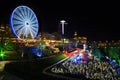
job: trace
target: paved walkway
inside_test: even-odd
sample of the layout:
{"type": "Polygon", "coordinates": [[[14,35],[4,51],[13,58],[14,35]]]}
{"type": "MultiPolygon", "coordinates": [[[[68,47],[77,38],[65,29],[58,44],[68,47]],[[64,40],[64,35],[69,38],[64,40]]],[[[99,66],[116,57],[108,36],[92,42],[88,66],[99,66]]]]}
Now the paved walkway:
{"type": "MultiPolygon", "coordinates": [[[[0,61],[0,80],[24,80],[14,75],[4,71],[5,64],[13,62],[17,62],[15,61],[0,61]]],[[[49,58],[54,56],[56,55],[52,55],[52,56],[42,58],[38,58],[38,60],[41,59],[49,58]]],[[[24,62],[26,61],[30,61],[28,60],[20,60],[24,62]]],[[[35,60],[37,59],[33,59],[31,60],[35,60]]],[[[56,65],[55,63],[54,65],[56,65]]]]}
{"type": "Polygon", "coordinates": [[[0,61],[0,72],[2,72],[4,70],[5,64],[12,62],[10,61],[0,61]]]}
{"type": "Polygon", "coordinates": [[[9,73],[3,71],[3,72],[0,73],[0,80],[24,80],[16,76],[9,73]]]}
{"type": "Polygon", "coordinates": [[[53,73],[47,72],[47,70],[60,63],[68,59],[68,57],[64,59],[48,67],[43,70],[43,74],[49,75],[55,77],[60,78],[62,80],[62,79],[71,80],[81,80],[79,79],[70,77],[59,75],[53,73]]]}
{"type": "Polygon", "coordinates": [[[21,79],[16,76],[4,71],[5,64],[12,62],[13,61],[0,61],[0,80],[24,80],[22,79],[21,79]]]}

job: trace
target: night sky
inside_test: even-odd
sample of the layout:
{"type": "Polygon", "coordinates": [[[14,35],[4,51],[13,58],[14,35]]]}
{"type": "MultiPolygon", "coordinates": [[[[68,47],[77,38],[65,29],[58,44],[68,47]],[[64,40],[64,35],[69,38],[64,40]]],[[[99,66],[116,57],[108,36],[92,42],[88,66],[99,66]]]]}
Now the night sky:
{"type": "Polygon", "coordinates": [[[85,1],[83,2],[75,0],[1,0],[0,3],[0,24],[5,23],[9,24],[9,19],[10,15],[14,9],[15,8],[18,6],[23,5],[25,5],[31,8],[35,13],[38,19],[39,23],[39,32],[48,32],[50,33],[57,32],[60,25],[60,20],[64,20],[68,23],[66,24],[65,25],[65,36],[68,37],[72,37],[74,32],[77,31],[79,36],[85,36],[89,39],[87,40],[98,40],[96,41],[103,40],[120,40],[120,28],[119,30],[120,25],[119,8],[117,2],[114,5],[113,2],[89,2],[85,1]],[[75,1],[77,2],[74,2],[75,1]]]}

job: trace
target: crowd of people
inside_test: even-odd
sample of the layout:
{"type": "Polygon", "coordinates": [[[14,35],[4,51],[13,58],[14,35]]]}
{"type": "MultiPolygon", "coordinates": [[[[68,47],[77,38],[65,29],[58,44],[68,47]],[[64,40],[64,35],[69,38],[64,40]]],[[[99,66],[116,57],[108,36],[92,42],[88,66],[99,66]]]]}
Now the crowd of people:
{"type": "Polygon", "coordinates": [[[116,69],[112,67],[113,66],[108,63],[109,62],[98,60],[92,60],[88,62],[86,61],[81,61],[77,63],[73,63],[72,61],[68,60],[67,60],[63,62],[58,65],[55,66],[50,70],[55,73],[69,74],[67,73],[75,75],[76,73],[77,77],[79,75],[84,75],[87,79],[96,80],[96,79],[99,80],[120,80],[120,77],[117,73],[116,69]]]}

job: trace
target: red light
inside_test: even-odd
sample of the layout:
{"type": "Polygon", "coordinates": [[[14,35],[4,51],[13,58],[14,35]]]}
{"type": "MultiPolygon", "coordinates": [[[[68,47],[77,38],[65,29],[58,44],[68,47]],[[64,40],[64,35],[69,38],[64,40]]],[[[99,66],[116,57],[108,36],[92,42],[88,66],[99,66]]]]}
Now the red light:
{"type": "Polygon", "coordinates": [[[65,51],[64,54],[70,57],[74,56],[74,55],[78,54],[78,53],[80,49],[78,48],[77,48],[73,51],[69,52],[65,51]]]}

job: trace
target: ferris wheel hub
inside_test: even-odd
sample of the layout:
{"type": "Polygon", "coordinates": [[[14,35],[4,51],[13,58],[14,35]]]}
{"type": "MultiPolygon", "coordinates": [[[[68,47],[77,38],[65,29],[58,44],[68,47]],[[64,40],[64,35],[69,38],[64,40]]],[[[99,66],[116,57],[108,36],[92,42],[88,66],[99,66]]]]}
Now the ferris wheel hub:
{"type": "Polygon", "coordinates": [[[25,21],[25,26],[28,27],[30,26],[28,25],[30,25],[28,21],[25,21]]]}

